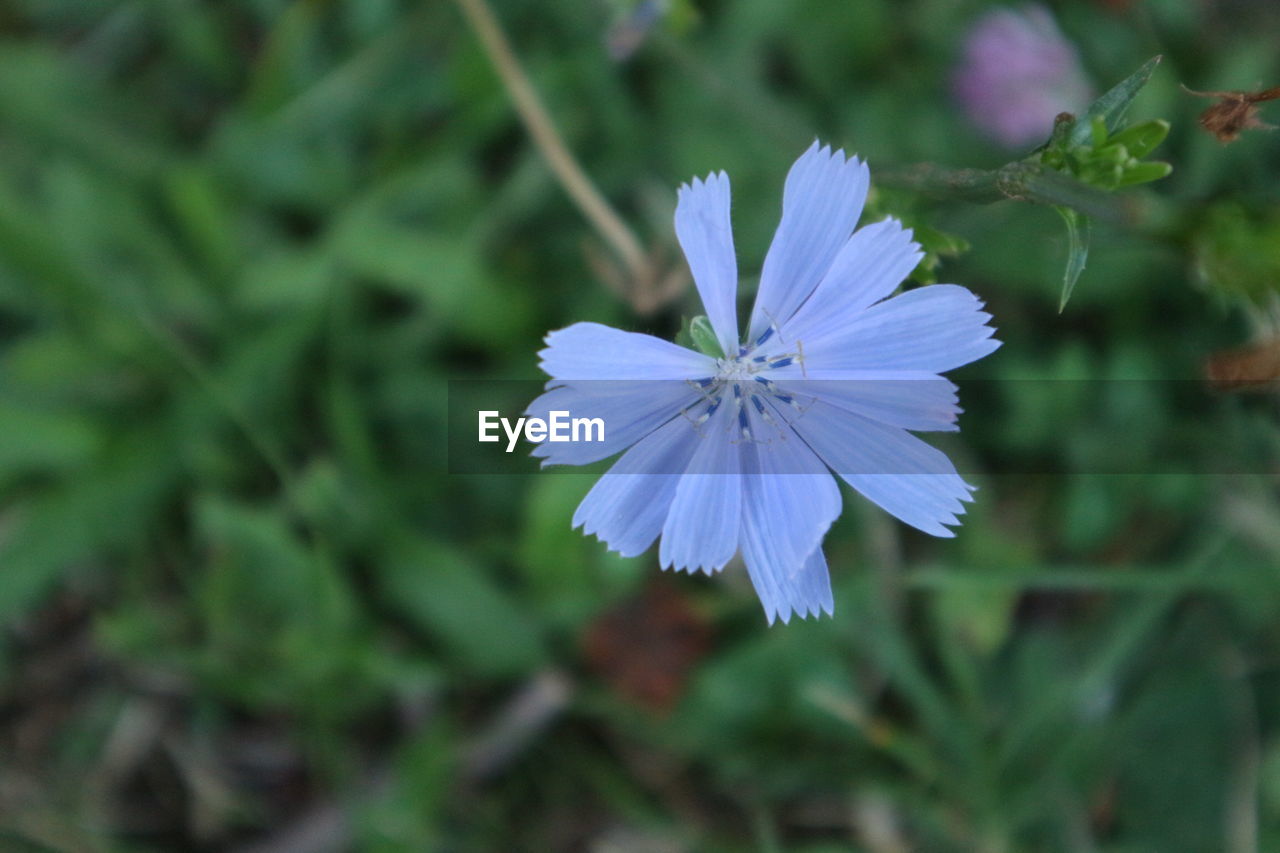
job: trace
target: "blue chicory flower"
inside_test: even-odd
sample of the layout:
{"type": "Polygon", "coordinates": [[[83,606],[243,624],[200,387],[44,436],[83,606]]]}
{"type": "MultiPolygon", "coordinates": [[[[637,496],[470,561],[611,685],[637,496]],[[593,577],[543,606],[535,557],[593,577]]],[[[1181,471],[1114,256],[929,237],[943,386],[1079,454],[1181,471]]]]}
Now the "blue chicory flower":
{"type": "Polygon", "coordinates": [[[834,472],[861,494],[909,525],[938,536],[949,536],[972,492],[946,456],[907,430],[958,430],[956,386],[938,374],[983,357],[999,347],[978,297],[963,287],[947,284],[919,287],[889,298],[923,255],[907,230],[893,218],[856,228],[870,184],[866,164],[814,143],[791,168],[785,184],[782,219],[766,257],[746,335],[740,342],[736,302],[738,275],[730,224],[730,184],[723,171],[681,187],[674,225],[716,339],[710,354],[594,323],[578,323],[548,334],[540,366],[552,379],[527,414],[543,417],[558,409],[600,417],[607,426],[604,442],[540,443],[533,452],[545,464],[586,464],[626,451],[596,483],[576,511],[572,522],[625,557],[642,554],[660,537],[659,560],[664,569],[715,573],[740,554],[769,621],[833,611],[831,587],[821,542],[842,507],[834,472]]]}

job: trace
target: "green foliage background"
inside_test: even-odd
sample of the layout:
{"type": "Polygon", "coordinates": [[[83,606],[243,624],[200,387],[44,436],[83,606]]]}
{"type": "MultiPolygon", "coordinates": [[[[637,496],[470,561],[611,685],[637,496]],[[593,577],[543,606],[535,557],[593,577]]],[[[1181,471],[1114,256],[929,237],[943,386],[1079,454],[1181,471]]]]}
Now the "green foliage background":
{"type": "MultiPolygon", "coordinates": [[[[1280,138],[1258,131],[1225,148],[1194,125],[1201,102],[1177,88],[1232,89],[1280,83],[1277,12],[1267,2],[1060,2],[1053,7],[1100,91],[1158,52],[1166,58],[1132,115],[1170,120],[1173,177],[1124,196],[1131,224],[1095,224],[1090,263],[1064,314],[1057,313],[1066,240],[1053,210],[1012,202],[982,207],[886,198],[973,246],[936,271],[986,298],[1005,347],[959,377],[975,379],[954,453],[982,487],[955,541],[916,536],[851,494],[827,544],[838,602],[835,618],[767,628],[742,570],[714,579],[661,576],[653,556],[623,561],[568,528],[589,476],[449,476],[444,438],[449,378],[533,379],[542,334],[581,319],[672,336],[694,293],[643,317],[597,280],[582,251],[592,234],[541,161],[455,5],[441,0],[7,0],[0,8],[0,848],[18,851],[286,850],[1237,851],[1280,849],[1280,507],[1274,396],[1203,395],[1196,381],[1209,354],[1268,334],[1280,206],[1280,138]],[[658,682],[667,704],[635,699],[636,668],[658,682]],[[284,846],[308,828],[332,846],[284,846]]],[[[670,248],[675,185],[718,168],[732,174],[740,266],[757,270],[773,230],[786,166],[816,136],[887,167],[918,161],[990,168],[1024,152],[997,151],[956,114],[946,87],[963,29],[986,4],[945,0],[685,3],[627,64],[610,61],[602,40],[615,11],[606,5],[495,0],[495,9],[572,149],[640,234],[670,248]]]]}

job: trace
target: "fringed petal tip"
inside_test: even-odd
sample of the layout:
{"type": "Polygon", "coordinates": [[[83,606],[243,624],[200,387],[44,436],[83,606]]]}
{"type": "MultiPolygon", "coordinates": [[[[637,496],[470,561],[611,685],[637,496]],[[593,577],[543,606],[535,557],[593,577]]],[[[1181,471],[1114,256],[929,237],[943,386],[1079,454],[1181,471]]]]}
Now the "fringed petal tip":
{"type": "Polygon", "coordinates": [[[694,177],[688,182],[680,184],[677,191],[678,197],[694,191],[709,187],[719,190],[729,179],[727,173],[723,170],[709,172],[704,178],[694,177]]]}
{"type": "MultiPolygon", "coordinates": [[[[641,548],[634,549],[622,547],[617,547],[607,541],[599,531],[587,531],[584,527],[583,534],[595,539],[604,546],[606,551],[616,554],[624,558],[632,558],[640,556],[652,547],[652,543],[641,548]]],[[[572,528],[577,530],[582,525],[572,528]]]]}
{"type": "Polygon", "coordinates": [[[840,164],[849,164],[857,166],[865,166],[865,162],[855,154],[847,154],[843,147],[834,148],[832,144],[822,142],[819,138],[815,137],[811,144],[796,162],[798,163],[808,158],[814,160],[824,156],[829,161],[839,160],[840,164]]]}
{"type": "Polygon", "coordinates": [[[660,565],[661,571],[670,571],[674,573],[683,573],[691,576],[700,573],[710,577],[719,573],[727,566],[730,560],[722,564],[709,566],[705,565],[694,566],[660,565]]]}
{"type": "Polygon", "coordinates": [[[747,337],[755,341],[772,325],[782,326],[812,293],[855,228],[861,215],[869,184],[869,169],[857,158],[847,158],[843,150],[834,151],[816,141],[797,159],[788,172],[783,191],[782,218],[766,256],[747,337]]]}
{"type": "Polygon", "coordinates": [[[670,538],[664,533],[660,538],[660,547],[659,565],[661,570],[692,575],[698,573],[710,576],[720,572],[731,562],[732,556],[725,558],[717,557],[711,560],[679,559],[666,552],[668,548],[667,543],[670,538]]]}
{"type": "Polygon", "coordinates": [[[834,614],[834,607],[825,604],[820,608],[806,607],[803,612],[799,607],[774,610],[766,609],[767,624],[771,627],[778,621],[785,625],[789,624],[790,620],[794,616],[799,619],[806,620],[810,618],[820,619],[825,615],[832,618],[834,614]]]}
{"type": "Polygon", "coordinates": [[[769,626],[778,620],[787,625],[793,615],[803,618],[820,617],[822,613],[833,615],[834,604],[826,560],[819,545],[798,569],[785,574],[776,572],[776,567],[758,563],[758,554],[754,560],[749,550],[745,555],[748,572],[764,610],[769,626]]]}
{"type": "Polygon", "coordinates": [[[967,515],[968,508],[966,505],[975,501],[973,493],[977,491],[977,487],[961,481],[964,491],[958,492],[954,494],[956,505],[949,516],[944,516],[937,519],[937,527],[933,529],[927,529],[923,525],[913,524],[916,528],[939,538],[955,538],[957,531],[950,528],[959,528],[963,523],[963,517],[967,515]]]}
{"type": "Polygon", "coordinates": [[[991,345],[989,352],[993,352],[1001,346],[1003,342],[993,337],[997,330],[991,323],[994,318],[992,314],[986,311],[986,300],[963,285],[949,284],[945,286],[959,288],[969,294],[973,300],[973,306],[980,330],[986,332],[985,337],[991,345]]]}
{"type": "Polygon", "coordinates": [[[628,544],[620,544],[620,540],[625,539],[625,535],[606,538],[609,534],[599,526],[594,525],[575,514],[572,525],[571,530],[581,530],[583,535],[594,539],[604,546],[605,550],[625,558],[639,557],[648,551],[653,545],[655,539],[650,539],[642,545],[635,542],[628,544]]]}

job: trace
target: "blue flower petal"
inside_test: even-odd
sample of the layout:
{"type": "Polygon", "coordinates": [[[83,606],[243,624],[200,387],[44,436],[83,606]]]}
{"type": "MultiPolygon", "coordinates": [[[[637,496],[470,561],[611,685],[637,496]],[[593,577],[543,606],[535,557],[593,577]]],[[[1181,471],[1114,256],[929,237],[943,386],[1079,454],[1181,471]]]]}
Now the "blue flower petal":
{"type": "Polygon", "coordinates": [[[793,609],[799,614],[801,607],[805,608],[805,615],[819,616],[823,611],[829,615],[833,613],[834,604],[828,567],[822,549],[818,546],[807,559],[793,580],[792,587],[795,591],[792,600],[793,609]]]}
{"type": "Polygon", "coordinates": [[[698,570],[710,574],[723,568],[737,551],[742,514],[742,479],[740,473],[740,448],[732,439],[737,420],[732,406],[723,399],[717,411],[697,432],[697,448],[686,472],[681,477],[662,532],[659,554],[661,567],[692,572],[698,570]]]}
{"type": "Polygon", "coordinates": [[[828,370],[922,370],[939,374],[988,355],[1001,345],[991,337],[995,330],[986,324],[991,316],[982,310],[983,304],[971,291],[956,285],[933,285],[911,290],[875,305],[853,317],[834,318],[815,329],[792,330],[803,347],[807,363],[819,365],[828,370]]]}
{"type": "Polygon", "coordinates": [[[741,543],[743,558],[770,622],[776,617],[788,622],[791,612],[816,614],[823,604],[829,610],[829,582],[825,578],[825,562],[822,567],[822,583],[815,581],[814,570],[804,568],[842,508],[839,489],[826,466],[785,423],[775,408],[767,404],[773,423],[765,423],[753,407],[748,407],[751,439],[743,443],[744,498],[741,543]]]}
{"type": "Polygon", "coordinates": [[[541,369],[555,379],[566,380],[685,379],[694,379],[712,376],[715,371],[715,361],[710,357],[646,334],[626,332],[596,323],[581,322],[546,335],[547,347],[539,352],[541,369]]]}
{"type": "Polygon", "coordinates": [[[525,411],[526,416],[548,419],[551,411],[565,411],[575,418],[600,418],[605,424],[604,441],[543,442],[533,447],[532,456],[543,459],[542,465],[583,465],[605,459],[627,448],[699,401],[703,394],[687,382],[678,380],[656,381],[627,380],[623,381],[585,381],[554,387],[534,400],[525,411]]]}
{"type": "Polygon", "coordinates": [[[782,337],[788,340],[801,339],[822,334],[822,330],[833,324],[839,325],[869,306],[889,296],[916,267],[923,255],[918,244],[913,241],[911,231],[904,229],[899,221],[888,219],[858,229],[839,251],[830,268],[811,296],[785,325],[782,337]]]}
{"type": "Polygon", "coordinates": [[[955,525],[964,510],[963,501],[971,500],[972,488],[963,481],[946,455],[902,429],[876,422],[817,400],[793,420],[792,426],[825,463],[858,492],[904,522],[933,535],[950,538],[955,533],[942,525],[955,525]]]}
{"type": "Polygon", "coordinates": [[[892,426],[919,431],[958,431],[957,417],[960,412],[956,384],[940,376],[922,371],[905,371],[895,374],[886,374],[880,377],[795,380],[780,380],[775,382],[778,389],[797,399],[802,408],[810,398],[817,398],[837,407],[892,426]]]}
{"type": "Polygon", "coordinates": [[[696,179],[680,188],[675,216],[675,230],[709,319],[725,354],[734,355],[738,345],[738,334],[736,300],[738,284],[737,267],[730,221],[730,184],[727,174],[720,172],[709,175],[704,182],[696,179]]]}
{"type": "Polygon", "coordinates": [[[748,339],[754,342],[775,322],[780,328],[810,295],[826,273],[853,231],[861,214],[869,185],[869,171],[857,157],[847,159],[843,151],[833,152],[815,142],[794,164],[788,174],[784,190],[782,218],[764,262],[759,290],[751,318],[748,339]]]}
{"type": "Polygon", "coordinates": [[[647,436],[625,453],[593,487],[576,510],[573,519],[573,528],[582,527],[585,534],[596,536],[610,548],[625,557],[638,556],[649,548],[662,530],[681,476],[677,473],[651,473],[683,471],[697,448],[696,437],[690,422],[678,416],[647,436]]]}
{"type": "Polygon", "coordinates": [[[831,615],[833,611],[833,599],[828,568],[821,547],[816,547],[799,568],[790,572],[774,572],[766,557],[761,556],[758,537],[749,539],[743,536],[743,556],[749,577],[765,611],[767,621],[771,626],[777,618],[787,625],[793,612],[801,617],[818,616],[823,612],[831,615]]]}

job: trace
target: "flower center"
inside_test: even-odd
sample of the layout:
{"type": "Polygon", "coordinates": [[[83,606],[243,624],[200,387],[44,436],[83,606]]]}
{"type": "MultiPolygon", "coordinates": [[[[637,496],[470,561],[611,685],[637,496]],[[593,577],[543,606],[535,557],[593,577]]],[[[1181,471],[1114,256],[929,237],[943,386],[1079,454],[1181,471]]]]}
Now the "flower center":
{"type": "MultiPolygon", "coordinates": [[[[762,355],[754,355],[755,347],[740,347],[737,357],[716,359],[716,372],[715,381],[737,381],[755,378],[757,374],[767,370],[786,367],[794,363],[799,364],[803,372],[804,359],[803,350],[797,341],[797,351],[770,356],[762,355]]],[[[756,345],[763,341],[768,336],[767,332],[756,345]]]]}
{"type": "Polygon", "coordinates": [[[696,428],[706,423],[724,403],[732,407],[730,416],[736,423],[736,429],[742,440],[757,440],[750,425],[749,409],[755,409],[755,416],[768,425],[775,426],[775,420],[770,413],[774,406],[784,406],[803,413],[803,409],[793,395],[784,392],[768,378],[760,374],[770,369],[784,367],[796,362],[803,368],[803,354],[797,345],[797,352],[770,356],[754,354],[755,347],[740,347],[737,357],[716,359],[716,372],[714,376],[691,381],[702,393],[703,409],[694,416],[696,409],[685,412],[696,428]]]}
{"type": "Polygon", "coordinates": [[[745,355],[730,359],[717,359],[716,365],[717,369],[716,379],[723,381],[730,381],[750,379],[756,373],[765,368],[764,363],[755,361],[745,355]]]}

